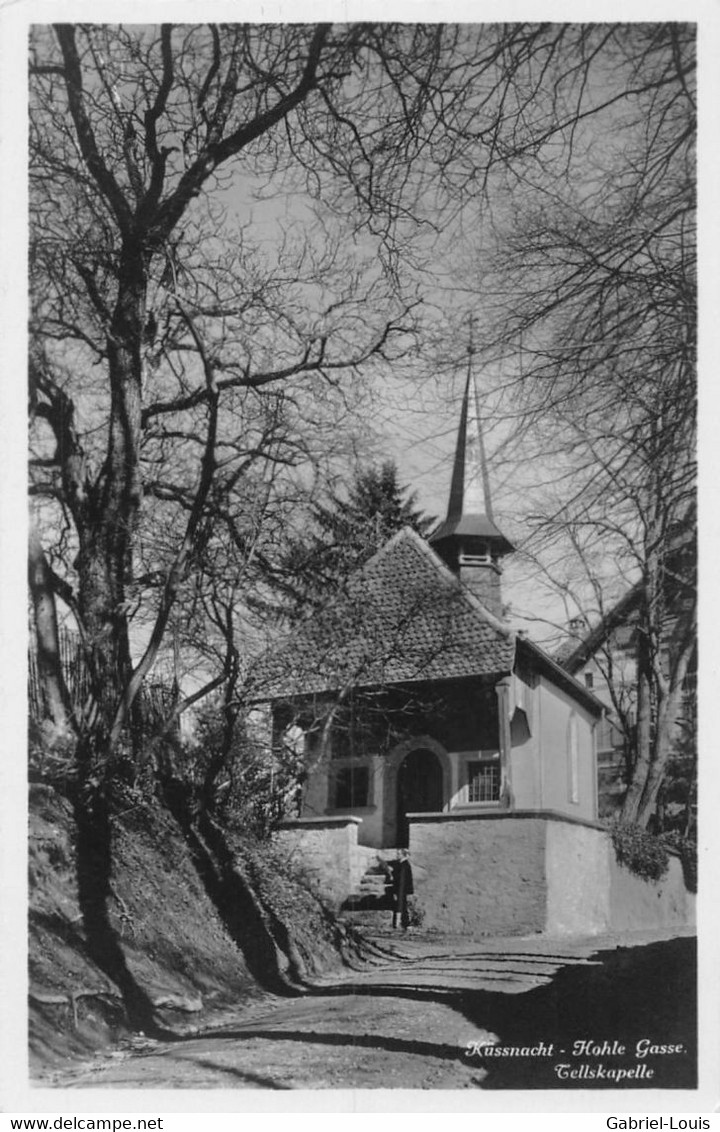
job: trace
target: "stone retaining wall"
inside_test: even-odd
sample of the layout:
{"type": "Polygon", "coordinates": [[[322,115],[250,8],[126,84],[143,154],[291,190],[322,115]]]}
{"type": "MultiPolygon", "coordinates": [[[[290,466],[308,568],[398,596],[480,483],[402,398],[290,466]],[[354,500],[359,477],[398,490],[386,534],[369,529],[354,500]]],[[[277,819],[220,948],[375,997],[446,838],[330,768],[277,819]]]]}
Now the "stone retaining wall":
{"type": "Polygon", "coordinates": [[[274,833],[276,846],[287,853],[290,866],[299,872],[330,902],[339,904],[352,892],[356,890],[360,879],[368,866],[368,853],[374,857],[374,852],[358,845],[358,828],[361,818],[343,816],[339,818],[306,818],[282,823],[274,833]]]}
{"type": "Polygon", "coordinates": [[[410,827],[410,848],[417,896],[424,913],[423,927],[470,934],[523,934],[544,929],[547,889],[544,868],[545,823],[539,817],[521,821],[507,819],[506,815],[449,814],[445,815],[413,815],[410,827]]]}
{"type": "Polygon", "coordinates": [[[667,876],[658,882],[645,881],[617,862],[610,834],[600,825],[550,812],[508,811],[482,814],[415,814],[410,822],[410,846],[418,902],[424,913],[424,927],[473,935],[508,935],[540,932],[550,935],[591,935],[616,930],[694,926],[695,899],[685,888],[680,861],[672,856],[667,876]]]}
{"type": "Polygon", "coordinates": [[[545,865],[548,889],[545,930],[550,935],[595,934],[605,932],[611,927],[609,904],[610,872],[614,851],[610,837],[604,829],[562,821],[547,820],[546,824],[545,865]]]}
{"type": "Polygon", "coordinates": [[[618,929],[632,929],[640,918],[642,926],[662,927],[695,926],[696,899],[695,895],[686,889],[680,857],[671,855],[667,874],[658,881],[645,881],[615,861],[613,852],[610,875],[610,918],[612,927],[618,929]]]}
{"type": "MultiPolygon", "coordinates": [[[[470,935],[516,935],[543,933],[551,936],[600,934],[608,931],[663,927],[687,927],[694,924],[694,897],[685,888],[680,861],[672,856],[667,876],[658,882],[645,881],[617,863],[611,837],[602,826],[549,811],[478,811],[410,815],[410,847],[417,902],[422,911],[424,928],[470,935]]],[[[394,856],[395,850],[378,851],[358,844],[359,817],[304,818],[281,824],[274,836],[277,845],[287,852],[289,866],[303,873],[325,899],[338,905],[358,889],[360,878],[377,857],[394,856]]]]}

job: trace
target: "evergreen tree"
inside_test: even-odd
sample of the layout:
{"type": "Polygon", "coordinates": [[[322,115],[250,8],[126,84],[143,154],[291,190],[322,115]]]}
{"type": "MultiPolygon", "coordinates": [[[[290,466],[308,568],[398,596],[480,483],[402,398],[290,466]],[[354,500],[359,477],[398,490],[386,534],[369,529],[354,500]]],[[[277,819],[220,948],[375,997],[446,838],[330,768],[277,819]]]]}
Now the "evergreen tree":
{"type": "Polygon", "coordinates": [[[332,594],[342,587],[349,575],[364,564],[398,531],[408,525],[424,538],[436,522],[416,507],[416,495],[400,484],[396,464],[390,459],[378,466],[358,471],[348,491],[334,491],[326,502],[317,502],[311,510],[312,530],[310,534],[291,539],[277,564],[269,568],[269,579],[272,587],[283,596],[283,610],[293,619],[325,603],[332,594]]]}

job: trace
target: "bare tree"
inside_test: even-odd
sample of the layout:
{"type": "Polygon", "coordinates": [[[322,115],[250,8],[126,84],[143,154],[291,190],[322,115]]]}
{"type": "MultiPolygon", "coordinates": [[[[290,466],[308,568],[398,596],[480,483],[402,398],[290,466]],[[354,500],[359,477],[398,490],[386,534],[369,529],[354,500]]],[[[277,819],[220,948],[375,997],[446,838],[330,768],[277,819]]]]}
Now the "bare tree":
{"type": "Polygon", "coordinates": [[[500,224],[496,259],[483,278],[483,294],[494,313],[485,344],[490,355],[507,357],[511,379],[504,392],[506,409],[516,420],[515,457],[534,462],[534,532],[528,546],[560,591],[583,590],[575,608],[600,618],[618,596],[618,579],[637,588],[637,747],[622,817],[645,824],[651,815],[672,745],[684,683],[695,646],[696,577],[694,563],[695,515],[696,360],[694,28],[672,23],[607,29],[607,47],[597,61],[596,80],[607,76],[617,94],[589,131],[579,123],[574,133],[575,158],[569,167],[565,153],[514,195],[510,219],[500,224]]]}
{"type": "MultiPolygon", "coordinates": [[[[294,412],[297,426],[292,442],[298,454],[323,438],[302,443],[302,414],[335,383],[335,374],[387,353],[403,327],[400,307],[359,334],[355,309],[372,301],[373,280],[361,284],[340,258],[336,240],[284,242],[275,271],[265,269],[257,252],[219,247],[213,206],[200,210],[197,197],[207,188],[224,191],[218,173],[232,158],[253,150],[246,178],[278,176],[294,157],[281,128],[308,98],[318,105],[343,83],[337,72],[353,65],[354,40],[345,33],[335,38],[328,28],[126,30],[62,25],[34,35],[31,157],[34,191],[33,256],[34,295],[31,406],[36,429],[34,494],[56,500],[72,529],[76,587],[74,596],[101,725],[91,732],[78,720],[87,759],[105,761],[116,746],[161,641],[219,479],[239,481],[256,458],[291,460],[277,428],[256,405],[263,388],[293,383],[281,409],[285,419],[294,412]],[[164,571],[149,641],[138,664],[132,665],[128,624],[133,605],[143,599],[135,584],[139,550],[148,545],[143,530],[143,497],[177,504],[183,527],[164,571]],[[301,317],[313,289],[312,315],[301,317]],[[333,289],[345,269],[345,287],[333,289]]],[[[299,145],[314,148],[310,121],[295,123],[299,145]]]]}
{"type": "MultiPolygon", "coordinates": [[[[31,74],[32,284],[30,383],[35,498],[55,505],[43,511],[45,539],[68,531],[61,579],[80,630],[93,693],[88,712],[72,718],[76,741],[79,896],[90,953],[122,990],[133,1024],[152,1026],[152,1007],[128,970],[108,917],[111,858],[110,793],[142,686],[157,658],[173,610],[221,501],[258,461],[289,460],[286,421],[294,419],[290,452],[322,443],[322,433],[303,443],[302,419],[313,412],[328,429],[334,414],[330,394],[342,370],[352,373],[373,356],[392,358],[395,339],[405,334],[405,306],[393,299],[380,274],[360,273],[341,251],[337,232],[315,226],[312,242],[289,234],[271,254],[222,228],[230,182],[222,174],[233,160],[245,201],[270,183],[297,192],[292,168],[310,177],[334,172],[321,158],[326,128],[346,129],[342,104],[355,101],[366,137],[376,129],[375,107],[364,109],[363,84],[336,103],[357,70],[358,33],[319,27],[124,28],[60,25],[33,31],[31,74]],[[283,385],[291,390],[276,410],[281,434],[260,402],[262,391],[283,385]],[[137,607],[145,614],[154,611],[133,664],[130,623],[137,607]],[[147,569],[150,545],[159,522],[174,535],[147,569]],[[382,292],[382,317],[367,317],[382,292]]],[[[58,670],[43,668],[48,687],[58,670]]]]}

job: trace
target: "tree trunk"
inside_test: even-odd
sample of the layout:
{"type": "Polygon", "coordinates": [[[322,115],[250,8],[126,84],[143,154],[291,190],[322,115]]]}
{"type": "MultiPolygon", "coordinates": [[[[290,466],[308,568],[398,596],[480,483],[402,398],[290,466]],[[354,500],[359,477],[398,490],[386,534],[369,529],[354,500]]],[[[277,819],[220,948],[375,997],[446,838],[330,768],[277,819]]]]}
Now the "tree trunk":
{"type": "Polygon", "coordinates": [[[70,699],[63,675],[61,664],[56,607],[51,574],[37,530],[31,521],[29,539],[29,584],[34,614],[37,648],[37,664],[41,699],[44,712],[43,728],[51,742],[68,737],[73,731],[70,699]]]}
{"type": "Polygon", "coordinates": [[[620,816],[622,822],[633,823],[638,821],[639,806],[645,783],[650,772],[652,755],[651,746],[651,659],[647,631],[641,626],[638,633],[637,664],[637,715],[635,756],[632,775],[625,797],[620,816]]]}
{"type": "Polygon", "coordinates": [[[678,644],[671,670],[666,676],[653,672],[653,659],[649,645],[648,635],[643,630],[639,633],[637,686],[638,692],[637,751],[633,774],[621,813],[622,821],[646,826],[651,818],[672,751],[681,706],[684,685],[694,648],[693,617],[689,612],[682,624],[678,621],[684,644],[678,644]],[[652,694],[654,688],[656,706],[654,725],[652,717],[652,694]]]}
{"type": "Polygon", "coordinates": [[[691,837],[694,821],[693,804],[697,783],[697,759],[695,759],[688,786],[687,795],[684,809],[683,820],[684,829],[683,834],[685,838],[691,837]]]}
{"type": "Polygon", "coordinates": [[[94,726],[99,738],[108,734],[117,699],[130,675],[130,654],[127,622],[124,605],[125,578],[112,557],[112,516],[107,514],[81,532],[80,550],[77,561],[79,578],[78,605],[83,625],[83,635],[94,708],[97,713],[94,726]]]}
{"type": "MultiPolygon", "coordinates": [[[[79,525],[80,546],[78,558],[79,610],[83,623],[91,685],[98,714],[96,724],[96,748],[110,743],[112,721],[132,671],[127,614],[127,586],[132,577],[134,537],[142,495],[139,457],[142,433],[141,402],[142,357],[141,348],[146,299],[147,271],[143,257],[130,240],[126,238],[121,259],[119,291],[107,340],[108,363],[111,395],[108,449],[98,488],[79,525]]],[[[108,766],[114,752],[108,749],[105,753],[108,766]]]]}
{"type": "Polygon", "coordinates": [[[639,824],[646,826],[653,812],[658,794],[664,779],[676,732],[686,667],[681,659],[669,690],[661,699],[658,705],[655,733],[652,746],[652,761],[639,800],[636,820],[639,824]]]}

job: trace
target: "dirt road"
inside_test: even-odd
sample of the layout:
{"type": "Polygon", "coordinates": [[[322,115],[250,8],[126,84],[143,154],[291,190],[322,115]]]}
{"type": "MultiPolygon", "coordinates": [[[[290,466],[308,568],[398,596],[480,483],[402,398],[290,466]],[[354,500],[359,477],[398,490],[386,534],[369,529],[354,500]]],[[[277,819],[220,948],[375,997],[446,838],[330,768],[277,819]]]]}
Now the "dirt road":
{"type": "Polygon", "coordinates": [[[68,1072],[52,1073],[41,1084],[67,1088],[290,1089],[404,1088],[409,1089],[618,1087],[617,1079],[559,1078],[557,1065],[642,1069],[645,1075],[620,1082],[628,1087],[692,1088],[695,1080],[695,945],[692,938],[564,941],[533,938],[475,941],[411,935],[398,939],[376,938],[384,953],[376,962],[341,978],[319,980],[298,998],[273,998],[223,1017],[222,1025],[164,1042],[139,1039],[68,1072]],[[573,1042],[615,1043],[615,1053],[574,1057],[573,1042]],[[681,1048],[672,1054],[636,1056],[637,1041],[681,1048]],[[480,1052],[485,1042],[523,1051],[495,1058],[480,1052]]]}

